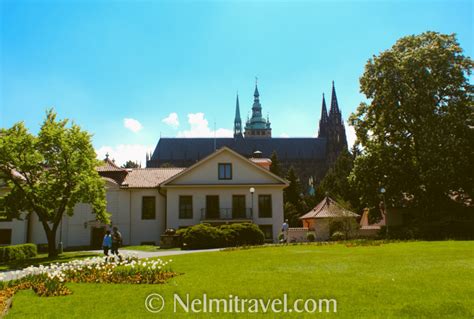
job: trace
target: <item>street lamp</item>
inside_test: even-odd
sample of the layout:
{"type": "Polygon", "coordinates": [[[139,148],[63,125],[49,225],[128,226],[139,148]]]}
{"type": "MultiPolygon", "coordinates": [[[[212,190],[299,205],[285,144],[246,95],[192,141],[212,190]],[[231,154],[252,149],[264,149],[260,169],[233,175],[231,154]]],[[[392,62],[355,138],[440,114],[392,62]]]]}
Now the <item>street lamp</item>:
{"type": "Polygon", "coordinates": [[[385,219],[386,233],[387,237],[389,232],[388,229],[388,215],[386,211],[385,195],[386,189],[383,187],[381,187],[380,192],[382,195],[382,208],[381,206],[382,214],[383,212],[385,219]]]}
{"type": "Polygon", "coordinates": [[[249,190],[251,194],[251,213],[253,217],[254,200],[254,198],[255,188],[253,187],[252,186],[249,190]]]}

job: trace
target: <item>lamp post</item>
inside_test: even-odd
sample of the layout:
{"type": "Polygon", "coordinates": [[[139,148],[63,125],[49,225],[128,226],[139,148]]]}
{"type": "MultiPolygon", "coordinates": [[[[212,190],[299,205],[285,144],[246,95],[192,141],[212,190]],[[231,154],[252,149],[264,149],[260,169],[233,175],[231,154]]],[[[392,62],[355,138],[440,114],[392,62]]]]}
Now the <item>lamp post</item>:
{"type": "Polygon", "coordinates": [[[381,187],[380,192],[382,195],[382,212],[384,215],[385,218],[386,234],[388,238],[389,229],[388,231],[388,215],[386,209],[385,197],[385,193],[386,191],[384,187],[381,187]]]}
{"type": "Polygon", "coordinates": [[[249,190],[251,194],[251,214],[253,218],[254,198],[255,188],[253,187],[252,186],[249,190]]]}

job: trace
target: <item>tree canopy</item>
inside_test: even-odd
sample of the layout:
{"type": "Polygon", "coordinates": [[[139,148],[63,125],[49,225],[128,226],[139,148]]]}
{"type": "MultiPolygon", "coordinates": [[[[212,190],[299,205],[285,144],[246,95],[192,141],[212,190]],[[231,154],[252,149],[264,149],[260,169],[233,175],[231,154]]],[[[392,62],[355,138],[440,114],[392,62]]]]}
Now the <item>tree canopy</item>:
{"type": "Polygon", "coordinates": [[[37,136],[33,135],[27,130],[22,122],[14,124],[10,129],[0,129],[0,172],[7,185],[9,192],[1,199],[8,216],[16,218],[23,218],[25,214],[36,213],[42,224],[48,240],[49,256],[57,255],[56,246],[56,231],[65,213],[71,216],[77,203],[89,203],[98,220],[108,222],[109,216],[106,210],[105,188],[103,181],[96,171],[97,162],[96,154],[91,142],[91,135],[75,124],[68,125],[68,120],[56,120],[56,114],[53,110],[49,110],[37,136]]]}
{"type": "Polygon", "coordinates": [[[473,86],[469,83],[474,61],[465,56],[454,35],[447,35],[434,32],[427,32],[422,34],[404,37],[398,40],[393,47],[368,61],[360,81],[361,92],[365,94],[368,101],[360,104],[356,112],[351,115],[350,121],[355,128],[357,139],[361,146],[361,155],[356,158],[350,180],[359,192],[365,204],[377,205],[380,187],[385,187],[387,198],[393,204],[408,194],[414,198],[412,202],[426,213],[435,211],[451,191],[467,192],[472,196],[474,182],[473,131],[468,124],[473,115],[473,86]]]}
{"type": "Polygon", "coordinates": [[[131,160],[128,160],[128,161],[120,167],[125,168],[139,168],[141,167],[140,164],[131,160]]]}

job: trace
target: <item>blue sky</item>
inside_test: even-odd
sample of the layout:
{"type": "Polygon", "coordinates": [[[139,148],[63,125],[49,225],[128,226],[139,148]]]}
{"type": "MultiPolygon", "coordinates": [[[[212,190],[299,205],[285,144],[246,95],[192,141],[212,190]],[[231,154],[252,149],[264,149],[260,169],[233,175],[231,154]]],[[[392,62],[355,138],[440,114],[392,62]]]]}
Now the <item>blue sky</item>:
{"type": "Polygon", "coordinates": [[[126,159],[143,160],[145,151],[155,146],[160,136],[192,136],[213,135],[215,121],[218,136],[229,134],[233,124],[236,91],[239,92],[242,117],[246,117],[251,108],[255,77],[258,76],[263,112],[270,115],[274,136],[314,136],[317,131],[322,93],[330,97],[331,81],[335,81],[340,106],[346,119],[364,98],[359,92],[359,78],[363,72],[365,63],[371,56],[391,47],[399,37],[431,30],[446,33],[455,33],[467,56],[473,56],[473,1],[214,1],[16,1],[2,0],[0,6],[1,13],[0,112],[0,126],[7,127],[18,121],[24,121],[33,132],[37,132],[47,107],[54,106],[61,118],[70,118],[94,134],[93,142],[101,157],[107,151],[121,163],[126,159]]]}

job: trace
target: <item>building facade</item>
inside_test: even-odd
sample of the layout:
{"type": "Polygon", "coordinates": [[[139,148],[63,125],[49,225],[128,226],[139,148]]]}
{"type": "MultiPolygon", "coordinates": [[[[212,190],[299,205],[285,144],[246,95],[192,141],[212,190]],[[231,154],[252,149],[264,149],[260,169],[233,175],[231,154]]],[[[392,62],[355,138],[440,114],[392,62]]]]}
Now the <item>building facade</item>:
{"type": "MultiPolygon", "coordinates": [[[[288,184],[285,180],[273,174],[267,169],[228,148],[223,147],[189,168],[150,168],[128,169],[120,168],[107,157],[97,169],[105,182],[107,201],[107,210],[111,215],[111,225],[106,225],[96,220],[89,204],[77,204],[73,216],[64,216],[56,237],[58,242],[62,242],[64,247],[89,247],[100,248],[105,231],[115,226],[121,231],[124,245],[159,244],[161,236],[167,228],[180,228],[202,223],[217,225],[228,223],[245,222],[255,223],[263,230],[267,241],[276,241],[283,221],[283,190],[288,184]]],[[[47,244],[45,233],[35,213],[22,220],[0,220],[0,245],[28,243],[47,244]]],[[[8,191],[5,186],[0,188],[1,195],[8,191]]]]}

